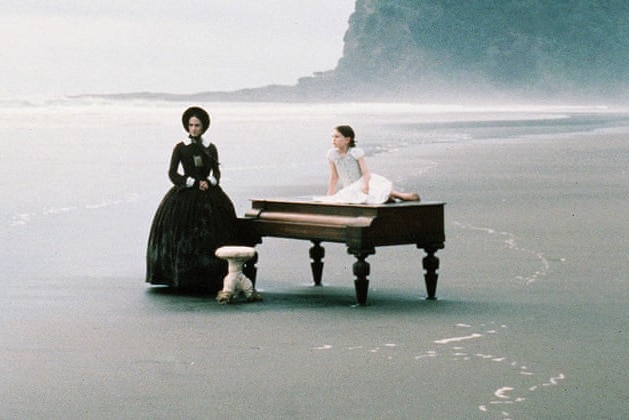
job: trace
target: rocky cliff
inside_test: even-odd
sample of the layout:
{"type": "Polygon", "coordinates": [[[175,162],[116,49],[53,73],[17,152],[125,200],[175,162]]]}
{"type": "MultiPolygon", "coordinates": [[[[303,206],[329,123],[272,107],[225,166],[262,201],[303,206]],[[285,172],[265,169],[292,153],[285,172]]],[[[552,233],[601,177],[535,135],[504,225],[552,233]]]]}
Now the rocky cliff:
{"type": "Polygon", "coordinates": [[[358,0],[346,33],[343,56],[334,70],[300,80],[297,87],[301,97],[321,95],[329,97],[418,99],[472,95],[583,96],[626,95],[629,91],[629,0],[620,0],[358,0]]]}
{"type": "Polygon", "coordinates": [[[370,100],[437,101],[498,99],[511,101],[549,99],[611,99],[627,104],[629,96],[629,0],[357,0],[344,40],[344,52],[336,68],[300,79],[296,86],[276,85],[233,92],[206,92],[193,95],[135,94],[111,96],[126,98],[151,97],[173,100],[264,101],[351,101],[370,100]]]}

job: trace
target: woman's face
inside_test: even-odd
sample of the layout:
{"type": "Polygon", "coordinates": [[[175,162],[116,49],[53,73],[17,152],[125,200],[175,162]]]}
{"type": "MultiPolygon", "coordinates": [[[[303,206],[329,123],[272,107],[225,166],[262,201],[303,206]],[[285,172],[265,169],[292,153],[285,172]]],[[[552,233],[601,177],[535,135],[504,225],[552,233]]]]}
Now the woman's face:
{"type": "Polygon", "coordinates": [[[334,147],[338,149],[344,150],[348,148],[351,139],[348,137],[344,137],[338,130],[334,129],[332,135],[332,142],[334,147]]]}
{"type": "Polygon", "coordinates": [[[194,116],[189,119],[188,126],[188,131],[190,135],[194,137],[198,137],[202,134],[203,130],[203,126],[200,119],[194,116]]]}

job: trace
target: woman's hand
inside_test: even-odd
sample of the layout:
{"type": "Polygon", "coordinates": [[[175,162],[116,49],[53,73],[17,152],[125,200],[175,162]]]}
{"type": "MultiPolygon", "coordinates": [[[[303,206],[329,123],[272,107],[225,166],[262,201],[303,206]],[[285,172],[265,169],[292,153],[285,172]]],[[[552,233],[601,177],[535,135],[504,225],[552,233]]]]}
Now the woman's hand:
{"type": "Polygon", "coordinates": [[[203,191],[205,191],[209,189],[209,185],[208,181],[203,180],[199,182],[199,189],[203,191]]]}

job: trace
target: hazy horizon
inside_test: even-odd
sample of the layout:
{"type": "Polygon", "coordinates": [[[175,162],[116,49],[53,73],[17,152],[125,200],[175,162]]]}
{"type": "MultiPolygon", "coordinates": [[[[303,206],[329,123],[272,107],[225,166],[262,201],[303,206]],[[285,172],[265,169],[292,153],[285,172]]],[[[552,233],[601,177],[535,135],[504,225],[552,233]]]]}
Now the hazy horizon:
{"type": "Polygon", "coordinates": [[[2,53],[4,65],[0,69],[0,97],[17,97],[35,95],[67,95],[148,92],[187,94],[209,91],[228,91],[277,84],[295,85],[298,79],[320,71],[332,70],[342,56],[343,40],[354,5],[354,0],[324,0],[316,2],[300,2],[299,8],[291,0],[265,0],[253,3],[242,0],[182,1],[165,0],[155,4],[147,0],[131,2],[116,0],[95,4],[69,0],[60,0],[51,5],[28,1],[6,0],[0,6],[0,33],[6,41],[2,53]]]}

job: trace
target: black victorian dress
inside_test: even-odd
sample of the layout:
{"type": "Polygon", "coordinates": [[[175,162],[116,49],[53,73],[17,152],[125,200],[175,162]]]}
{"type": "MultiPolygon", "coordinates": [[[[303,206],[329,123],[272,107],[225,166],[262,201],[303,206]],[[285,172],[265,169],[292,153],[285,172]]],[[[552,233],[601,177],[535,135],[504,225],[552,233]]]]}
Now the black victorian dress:
{"type": "Polygon", "coordinates": [[[170,163],[169,176],[174,185],[166,194],[159,206],[153,220],[148,242],[146,282],[153,284],[166,285],[182,290],[213,293],[222,289],[223,279],[227,272],[227,263],[214,255],[215,250],[220,246],[233,244],[236,238],[236,213],[232,202],[219,186],[220,174],[217,149],[211,142],[207,147],[195,140],[177,143],[174,148],[170,163]],[[205,191],[199,190],[199,183],[206,179],[211,186],[205,191]],[[183,168],[184,175],[179,174],[178,170],[180,163],[183,168]]]}

